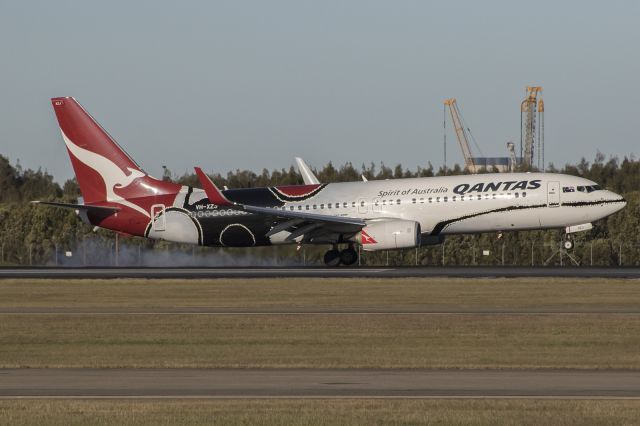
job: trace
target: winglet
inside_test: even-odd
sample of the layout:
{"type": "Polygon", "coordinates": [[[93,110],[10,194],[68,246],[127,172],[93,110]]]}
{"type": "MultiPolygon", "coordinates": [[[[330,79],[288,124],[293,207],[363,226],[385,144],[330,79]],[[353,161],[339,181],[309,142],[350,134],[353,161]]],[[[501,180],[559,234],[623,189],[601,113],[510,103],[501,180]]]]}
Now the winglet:
{"type": "Polygon", "coordinates": [[[204,190],[210,202],[217,205],[222,206],[229,206],[234,204],[228,200],[217,187],[203,171],[200,167],[194,167],[195,171],[204,190]]]}
{"type": "Polygon", "coordinates": [[[294,157],[297,164],[299,171],[302,176],[305,185],[316,185],[321,183],[301,157],[294,157]]]}

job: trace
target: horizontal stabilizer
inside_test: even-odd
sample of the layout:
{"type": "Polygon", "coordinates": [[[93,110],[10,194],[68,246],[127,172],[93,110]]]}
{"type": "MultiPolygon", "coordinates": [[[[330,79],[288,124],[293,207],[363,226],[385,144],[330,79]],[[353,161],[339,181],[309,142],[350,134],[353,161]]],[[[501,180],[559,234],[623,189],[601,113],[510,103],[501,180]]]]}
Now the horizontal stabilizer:
{"type": "Polygon", "coordinates": [[[78,210],[83,211],[90,211],[102,213],[109,213],[111,214],[120,211],[120,209],[116,207],[98,206],[78,204],[68,203],[55,202],[37,201],[32,201],[33,204],[39,204],[48,206],[78,210]]]}
{"type": "Polygon", "coordinates": [[[195,170],[201,184],[210,202],[216,205],[221,206],[229,206],[233,205],[222,193],[206,174],[202,170],[200,167],[194,167],[195,170]]]}

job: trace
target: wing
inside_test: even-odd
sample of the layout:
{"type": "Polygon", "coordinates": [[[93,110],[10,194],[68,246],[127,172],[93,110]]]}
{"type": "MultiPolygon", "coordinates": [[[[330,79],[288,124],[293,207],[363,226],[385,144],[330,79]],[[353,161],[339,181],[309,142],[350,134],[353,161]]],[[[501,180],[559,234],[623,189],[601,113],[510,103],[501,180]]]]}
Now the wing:
{"type": "Polygon", "coordinates": [[[236,209],[259,215],[270,216],[277,220],[267,237],[286,230],[292,232],[286,239],[292,240],[302,235],[313,232],[316,234],[323,233],[353,234],[360,231],[367,224],[363,219],[344,216],[335,216],[286,210],[274,208],[261,207],[235,203],[227,199],[224,195],[201,169],[196,166],[195,171],[208,198],[213,203],[222,206],[236,209]]]}

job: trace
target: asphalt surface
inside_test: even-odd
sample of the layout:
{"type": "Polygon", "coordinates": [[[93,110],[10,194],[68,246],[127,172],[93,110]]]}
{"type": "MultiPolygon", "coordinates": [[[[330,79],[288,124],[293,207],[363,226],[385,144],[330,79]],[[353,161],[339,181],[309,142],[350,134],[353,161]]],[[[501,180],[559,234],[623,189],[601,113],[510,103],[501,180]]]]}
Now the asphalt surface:
{"type": "Polygon", "coordinates": [[[538,309],[523,308],[519,309],[479,308],[470,308],[455,310],[439,310],[426,306],[421,308],[411,307],[409,308],[375,306],[371,307],[346,307],[342,308],[324,307],[251,308],[239,307],[186,307],[182,308],[152,307],[135,307],[131,308],[101,307],[0,307],[0,315],[10,315],[103,316],[186,316],[190,315],[219,316],[323,316],[331,315],[340,316],[382,316],[386,315],[403,316],[551,316],[573,316],[596,315],[621,316],[634,317],[640,315],[640,307],[632,308],[604,306],[586,310],[580,307],[569,307],[538,309]]]}
{"type": "Polygon", "coordinates": [[[75,268],[0,268],[0,278],[81,278],[85,279],[108,278],[144,278],[167,279],[225,278],[245,278],[322,277],[361,278],[366,277],[387,278],[430,277],[459,277],[472,278],[515,277],[620,278],[640,278],[640,268],[634,267],[494,267],[396,267],[380,268],[358,267],[282,267],[260,268],[237,267],[231,268],[75,268]]]}
{"type": "Polygon", "coordinates": [[[137,369],[0,369],[0,398],[41,397],[61,398],[105,397],[168,398],[248,398],[383,397],[387,398],[402,397],[428,398],[449,397],[463,398],[496,397],[591,398],[640,398],[640,371],[600,371],[564,370],[551,371],[397,370],[335,369],[137,369]]]}

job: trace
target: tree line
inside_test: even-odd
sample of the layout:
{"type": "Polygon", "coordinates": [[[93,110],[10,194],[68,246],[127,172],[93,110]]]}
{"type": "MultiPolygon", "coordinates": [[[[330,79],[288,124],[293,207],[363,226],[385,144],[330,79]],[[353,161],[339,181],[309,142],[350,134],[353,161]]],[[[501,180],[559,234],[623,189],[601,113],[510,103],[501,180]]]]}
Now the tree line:
{"type": "MultiPolygon", "coordinates": [[[[11,265],[76,264],[104,265],[142,263],[166,253],[182,253],[184,263],[219,264],[238,258],[247,263],[319,264],[325,248],[306,247],[303,251],[297,251],[294,245],[272,248],[228,249],[199,248],[132,237],[119,239],[119,253],[115,254],[115,232],[96,230],[80,221],[73,211],[35,206],[29,201],[38,200],[76,202],[80,192],[75,178],[59,184],[46,171],[25,169],[0,154],[0,264],[11,265]]],[[[575,234],[576,247],[569,255],[558,252],[563,232],[557,230],[508,232],[500,239],[493,233],[447,237],[443,245],[389,252],[365,253],[361,261],[368,265],[400,264],[445,265],[532,265],[570,263],[574,261],[584,265],[640,265],[640,162],[633,157],[617,158],[598,154],[592,162],[582,159],[579,163],[557,168],[551,165],[547,171],[584,177],[624,196],[628,202],[627,207],[616,214],[595,223],[591,231],[575,234]]],[[[356,167],[348,163],[336,167],[331,162],[315,172],[321,182],[357,181],[363,176],[370,180],[436,176],[468,173],[459,166],[447,169],[434,167],[430,164],[412,171],[399,165],[392,167],[372,164],[356,167]]],[[[232,188],[243,188],[304,183],[296,168],[292,166],[288,169],[253,171],[241,170],[210,174],[216,185],[232,188]]],[[[186,185],[199,186],[197,177],[190,173],[175,175],[165,168],[163,178],[186,185]]]]}

